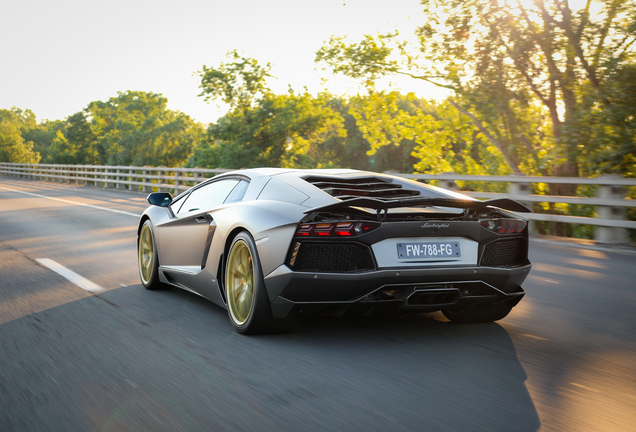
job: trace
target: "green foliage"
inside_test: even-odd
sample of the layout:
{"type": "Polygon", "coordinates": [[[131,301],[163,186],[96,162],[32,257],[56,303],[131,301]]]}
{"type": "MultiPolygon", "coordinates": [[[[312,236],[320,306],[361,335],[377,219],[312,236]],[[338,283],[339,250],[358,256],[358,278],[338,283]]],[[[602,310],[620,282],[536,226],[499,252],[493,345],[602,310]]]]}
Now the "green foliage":
{"type": "Polygon", "coordinates": [[[199,146],[190,161],[191,166],[221,166],[227,168],[235,168],[265,166],[298,167],[314,167],[318,164],[330,164],[330,150],[324,146],[333,138],[346,136],[341,115],[327,105],[327,94],[315,97],[308,93],[296,94],[291,91],[284,95],[266,94],[255,102],[253,107],[231,110],[215,124],[210,125],[208,132],[208,145],[199,146]]]}
{"type": "MultiPolygon", "coordinates": [[[[358,43],[347,43],[344,38],[333,37],[317,54],[316,61],[331,70],[363,81],[372,88],[375,80],[384,75],[399,74],[426,81],[453,90],[455,95],[449,102],[461,113],[469,118],[482,135],[481,145],[497,149],[511,170],[544,175],[576,175],[580,170],[588,174],[607,172],[634,172],[634,120],[636,112],[633,84],[635,62],[633,46],[636,39],[636,5],[634,0],[588,1],[582,10],[572,11],[564,0],[552,0],[527,2],[484,0],[422,0],[426,20],[418,31],[419,46],[412,48],[397,39],[397,34],[366,36],[358,43]]],[[[417,156],[427,157],[426,151],[417,156]]]]}
{"type": "Polygon", "coordinates": [[[126,91],[106,101],[95,101],[90,103],[87,108],[70,116],[66,120],[46,121],[38,124],[32,111],[0,110],[0,158],[4,161],[34,163],[40,162],[49,163],[103,165],[126,165],[181,166],[186,163],[193,150],[205,137],[204,127],[183,113],[167,109],[167,99],[159,94],[136,91],[126,91]]]}
{"type": "MultiPolygon", "coordinates": [[[[186,162],[195,144],[203,138],[203,127],[183,113],[166,109],[167,99],[156,93],[134,91],[118,92],[118,97],[110,98],[107,102],[99,101],[91,102],[84,112],[70,117],[68,133],[65,137],[69,143],[83,149],[82,156],[104,164],[117,165],[150,165],[181,166],[186,162]]],[[[68,148],[68,155],[73,154],[73,147],[66,147],[63,141],[59,140],[60,148],[68,148]]]]}
{"type": "Polygon", "coordinates": [[[599,103],[595,93],[588,88],[583,93],[582,103],[585,108],[579,114],[578,127],[570,133],[578,143],[578,147],[583,160],[591,162],[582,165],[581,170],[584,175],[592,176],[602,173],[620,174],[626,177],[636,177],[636,64],[621,67],[613,72],[614,76],[604,91],[609,103],[607,105],[599,103]]]}
{"type": "Polygon", "coordinates": [[[66,123],[61,120],[56,120],[52,121],[46,120],[39,123],[34,127],[24,132],[22,137],[27,141],[32,141],[34,146],[34,150],[41,155],[40,163],[53,163],[55,160],[55,155],[54,151],[51,147],[51,145],[58,132],[64,128],[66,123]]]}
{"type": "Polygon", "coordinates": [[[371,87],[378,78],[388,74],[401,72],[399,63],[391,57],[395,47],[392,46],[399,32],[376,36],[366,35],[359,43],[348,44],[344,37],[332,37],[326,46],[317,51],[315,62],[324,63],[330,67],[333,73],[340,73],[356,79],[364,79],[366,84],[371,87]]]}
{"type": "Polygon", "coordinates": [[[266,78],[271,76],[269,72],[272,66],[268,63],[264,66],[259,65],[257,60],[240,56],[235,49],[226,55],[234,61],[227,63],[221,63],[218,68],[203,66],[202,70],[197,72],[201,78],[200,88],[202,92],[198,95],[206,100],[220,99],[231,107],[231,109],[238,108],[242,110],[249,109],[257,98],[270,92],[266,84],[266,78]]]}
{"type": "Polygon", "coordinates": [[[530,2],[478,0],[446,1],[426,0],[422,2],[432,19],[418,31],[424,58],[437,71],[462,86],[462,95],[469,98],[476,111],[485,115],[492,125],[491,130],[522,138],[520,144],[534,136],[535,127],[519,114],[520,110],[540,108],[551,129],[539,125],[542,134],[550,138],[551,143],[532,141],[532,148],[552,147],[548,154],[536,155],[536,160],[527,160],[525,165],[534,164],[541,174],[576,175],[582,171],[589,176],[608,171],[609,166],[603,167],[599,158],[590,158],[590,150],[601,146],[614,154],[623,147],[628,133],[618,138],[620,127],[605,114],[619,112],[636,114],[633,103],[625,104],[610,96],[617,85],[622,86],[621,71],[634,65],[634,52],[631,47],[636,39],[635,27],[636,7],[634,0],[588,1],[583,9],[572,11],[564,0],[551,0],[530,2]]]}
{"type": "Polygon", "coordinates": [[[321,161],[316,164],[315,168],[335,168],[340,167],[356,169],[373,169],[379,171],[388,169],[381,159],[377,157],[368,157],[367,152],[370,148],[370,144],[364,137],[360,129],[356,120],[350,111],[350,104],[344,98],[328,95],[327,106],[341,116],[344,122],[343,127],[346,135],[338,134],[331,134],[327,136],[322,145],[321,161]]]}
{"type": "Polygon", "coordinates": [[[41,157],[39,153],[34,150],[33,142],[25,140],[23,135],[37,126],[35,115],[29,110],[23,111],[17,108],[13,108],[10,110],[0,109],[0,161],[19,163],[38,163],[41,157]]]}
{"type": "Polygon", "coordinates": [[[418,99],[412,94],[403,96],[396,92],[371,92],[367,95],[354,97],[351,102],[351,112],[356,119],[364,137],[369,141],[371,147],[366,154],[375,155],[382,147],[398,147],[402,150],[400,160],[400,171],[408,170],[413,167],[412,155],[420,160],[418,170],[434,173],[451,171],[450,159],[445,159],[444,155],[453,157],[452,152],[446,145],[448,141],[436,118],[422,109],[425,102],[418,99]]]}

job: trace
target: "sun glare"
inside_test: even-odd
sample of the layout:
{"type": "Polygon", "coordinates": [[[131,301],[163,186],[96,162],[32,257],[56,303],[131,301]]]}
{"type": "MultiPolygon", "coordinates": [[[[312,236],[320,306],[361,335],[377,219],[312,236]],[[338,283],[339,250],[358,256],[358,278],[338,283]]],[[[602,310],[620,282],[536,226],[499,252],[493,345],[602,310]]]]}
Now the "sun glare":
{"type": "MultiPolygon", "coordinates": [[[[527,10],[533,10],[538,8],[537,4],[540,0],[506,0],[507,4],[512,7],[518,7],[520,6],[527,10]]],[[[572,11],[576,11],[585,7],[587,0],[568,0],[569,7],[572,11]]],[[[551,0],[542,0],[548,7],[553,1],[551,0]]]]}
{"type": "MultiPolygon", "coordinates": [[[[544,4],[547,9],[553,9],[556,0],[500,0],[500,4],[504,4],[512,10],[518,11],[525,10],[529,15],[531,20],[536,21],[540,21],[541,19],[540,5],[544,4]]],[[[570,10],[575,14],[586,7],[588,0],[567,0],[568,5],[570,10]]],[[[589,12],[592,17],[601,13],[602,5],[601,1],[596,1],[592,0],[589,8],[589,12]]]]}

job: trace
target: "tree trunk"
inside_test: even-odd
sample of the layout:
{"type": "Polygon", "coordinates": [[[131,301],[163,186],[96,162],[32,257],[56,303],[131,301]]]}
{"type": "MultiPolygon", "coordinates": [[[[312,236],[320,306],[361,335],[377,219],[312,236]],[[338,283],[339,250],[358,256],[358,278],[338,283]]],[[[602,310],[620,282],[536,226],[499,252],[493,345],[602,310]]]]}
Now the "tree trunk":
{"type": "Polygon", "coordinates": [[[521,174],[519,167],[510,155],[507,150],[486,128],[473,114],[459,106],[456,102],[449,98],[450,103],[461,113],[467,116],[471,119],[473,123],[480,131],[501,153],[509,167],[512,169],[515,174],[521,174]]]}

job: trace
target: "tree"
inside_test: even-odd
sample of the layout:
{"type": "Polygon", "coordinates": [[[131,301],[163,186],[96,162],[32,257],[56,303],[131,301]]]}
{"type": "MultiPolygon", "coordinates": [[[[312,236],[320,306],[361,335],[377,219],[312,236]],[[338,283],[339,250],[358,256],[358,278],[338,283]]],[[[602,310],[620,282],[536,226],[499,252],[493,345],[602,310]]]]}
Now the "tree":
{"type": "MultiPolygon", "coordinates": [[[[317,60],[333,70],[372,83],[381,75],[400,74],[427,81],[451,90],[454,96],[448,101],[470,119],[492,145],[498,148],[512,169],[533,166],[539,171],[549,161],[554,175],[577,175],[580,168],[589,162],[580,160],[588,143],[580,139],[595,134],[590,129],[585,137],[581,133],[591,106],[612,111],[618,103],[620,112],[633,112],[633,105],[609,96],[617,86],[616,79],[634,65],[634,42],[636,38],[636,9],[634,0],[588,1],[582,10],[572,11],[566,0],[534,0],[530,3],[513,0],[422,0],[427,21],[418,31],[419,53],[413,54],[405,43],[399,41],[397,33],[364,38],[360,43],[349,44],[342,38],[334,38],[317,53],[317,60]],[[550,131],[535,115],[527,116],[528,111],[537,112],[537,107],[550,126],[550,131]],[[545,136],[552,140],[550,154],[545,154],[545,136]]],[[[596,116],[599,127],[593,129],[598,133],[608,125],[609,119],[596,116]]],[[[622,132],[622,138],[613,140],[614,148],[630,134],[622,132]]],[[[613,127],[625,130],[624,123],[613,127]]]]}
{"type": "Polygon", "coordinates": [[[70,126],[65,137],[71,144],[84,145],[91,151],[91,155],[104,163],[112,165],[153,165],[180,166],[186,163],[196,143],[203,138],[203,127],[188,116],[180,112],[167,109],[167,99],[159,94],[137,91],[122,92],[105,102],[101,101],[92,101],[82,114],[89,125],[90,131],[86,129],[82,116],[78,115],[69,118],[70,126]]]}
{"type": "Polygon", "coordinates": [[[23,111],[15,107],[10,110],[0,109],[0,160],[5,162],[22,163],[38,163],[40,160],[40,154],[33,150],[33,142],[27,141],[23,138],[23,134],[36,126],[36,119],[34,114],[29,110],[23,111]]]}
{"type": "Polygon", "coordinates": [[[216,167],[237,168],[265,166],[302,167],[331,166],[333,153],[327,144],[333,139],[346,136],[346,132],[343,128],[343,120],[339,113],[328,106],[328,95],[313,96],[306,92],[299,95],[292,91],[282,95],[266,94],[255,102],[253,107],[236,107],[208,128],[208,144],[199,147],[190,162],[191,165],[216,167]]]}
{"type": "Polygon", "coordinates": [[[60,156],[65,150],[58,148],[56,152],[56,161],[59,163],[69,163],[93,165],[98,165],[106,163],[107,155],[104,148],[99,146],[97,137],[87,119],[85,112],[81,111],[68,117],[63,132],[63,137],[75,150],[72,162],[62,162],[60,156]]]}
{"type": "Polygon", "coordinates": [[[266,84],[266,80],[270,75],[271,66],[269,62],[264,66],[260,65],[257,60],[241,56],[234,50],[227,53],[227,57],[234,60],[228,63],[221,63],[218,68],[203,66],[202,70],[196,72],[201,78],[200,88],[202,92],[198,95],[207,101],[219,99],[229,105],[231,110],[237,108],[244,111],[250,108],[255,100],[270,92],[266,84]]]}
{"type": "Polygon", "coordinates": [[[33,141],[33,150],[41,155],[40,163],[55,163],[54,155],[54,151],[52,148],[52,144],[57,134],[57,132],[64,129],[66,122],[62,120],[54,120],[52,121],[46,120],[39,123],[34,127],[29,129],[23,133],[23,138],[27,141],[33,141]]]}
{"type": "Polygon", "coordinates": [[[324,145],[335,138],[347,136],[343,126],[343,118],[338,112],[328,106],[330,95],[319,95],[315,97],[307,92],[297,93],[290,88],[288,94],[274,95],[265,83],[271,67],[269,63],[262,67],[256,60],[240,56],[236,51],[231,51],[227,56],[233,60],[229,63],[221,63],[217,68],[204,66],[200,72],[202,95],[206,101],[219,99],[231,106],[228,113],[208,128],[208,143],[198,147],[190,161],[190,165],[221,166],[227,168],[266,166],[301,167],[332,166],[331,151],[324,145]]]}
{"type": "Polygon", "coordinates": [[[415,171],[428,173],[459,172],[469,172],[473,174],[508,174],[510,170],[501,153],[480,138],[481,136],[469,119],[462,115],[448,102],[439,103],[418,98],[413,94],[402,95],[395,91],[390,92],[371,92],[367,95],[353,97],[350,106],[364,137],[371,143],[367,154],[373,155],[383,151],[392,153],[394,168],[401,172],[415,171]]]}

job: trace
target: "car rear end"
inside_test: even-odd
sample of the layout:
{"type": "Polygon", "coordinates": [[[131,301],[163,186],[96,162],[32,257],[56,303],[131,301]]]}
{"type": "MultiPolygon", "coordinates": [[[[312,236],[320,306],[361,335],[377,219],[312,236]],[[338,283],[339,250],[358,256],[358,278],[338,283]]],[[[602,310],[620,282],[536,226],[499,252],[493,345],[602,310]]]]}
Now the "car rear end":
{"type": "Polygon", "coordinates": [[[438,311],[464,311],[500,305],[510,309],[525,295],[521,286],[531,267],[528,257],[528,222],[512,212],[437,189],[373,177],[338,179],[313,176],[305,180],[339,199],[335,203],[308,210],[304,219],[299,223],[289,247],[285,264],[267,278],[278,294],[271,304],[275,316],[285,316],[290,313],[357,314],[399,314],[438,311]]]}

